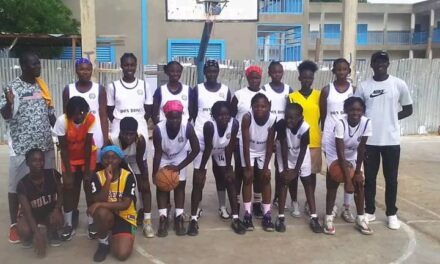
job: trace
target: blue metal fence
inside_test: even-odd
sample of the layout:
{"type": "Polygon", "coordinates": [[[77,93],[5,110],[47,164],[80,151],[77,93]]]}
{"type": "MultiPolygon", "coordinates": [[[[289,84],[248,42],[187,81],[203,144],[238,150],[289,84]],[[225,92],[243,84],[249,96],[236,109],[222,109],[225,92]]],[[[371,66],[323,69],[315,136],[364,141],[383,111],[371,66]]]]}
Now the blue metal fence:
{"type": "Polygon", "coordinates": [[[410,43],[410,32],[408,31],[388,31],[386,35],[386,44],[395,45],[409,45],[410,43]]]}
{"type": "Polygon", "coordinates": [[[303,12],[303,0],[260,0],[260,7],[259,9],[260,13],[265,14],[302,14],[303,12]]]}

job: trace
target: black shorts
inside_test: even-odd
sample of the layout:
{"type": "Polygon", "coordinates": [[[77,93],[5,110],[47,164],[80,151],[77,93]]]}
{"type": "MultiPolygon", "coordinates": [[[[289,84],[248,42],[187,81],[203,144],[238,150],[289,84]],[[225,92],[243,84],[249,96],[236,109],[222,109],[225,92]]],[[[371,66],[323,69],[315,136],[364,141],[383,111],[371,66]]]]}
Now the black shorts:
{"type": "Polygon", "coordinates": [[[120,235],[124,234],[133,236],[133,239],[136,234],[137,230],[137,227],[131,224],[123,219],[119,216],[115,214],[114,217],[114,224],[112,230],[112,235],[120,235]]]}

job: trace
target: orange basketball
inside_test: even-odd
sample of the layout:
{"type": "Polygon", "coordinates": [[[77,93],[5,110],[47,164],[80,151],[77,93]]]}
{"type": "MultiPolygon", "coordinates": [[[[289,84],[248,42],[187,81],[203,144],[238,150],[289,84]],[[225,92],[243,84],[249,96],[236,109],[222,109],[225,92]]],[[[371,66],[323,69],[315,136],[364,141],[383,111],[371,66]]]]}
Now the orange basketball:
{"type": "Polygon", "coordinates": [[[178,172],[173,171],[166,168],[162,168],[157,172],[156,179],[156,183],[157,187],[160,190],[164,192],[168,192],[175,189],[178,186],[179,182],[179,176],[178,172]]]}
{"type": "MultiPolygon", "coordinates": [[[[329,173],[332,180],[336,182],[342,183],[344,182],[344,178],[342,170],[338,160],[337,160],[333,162],[332,163],[329,168],[329,173]]],[[[350,178],[353,178],[355,170],[353,166],[350,162],[346,161],[345,162],[348,167],[349,173],[350,178]]]]}

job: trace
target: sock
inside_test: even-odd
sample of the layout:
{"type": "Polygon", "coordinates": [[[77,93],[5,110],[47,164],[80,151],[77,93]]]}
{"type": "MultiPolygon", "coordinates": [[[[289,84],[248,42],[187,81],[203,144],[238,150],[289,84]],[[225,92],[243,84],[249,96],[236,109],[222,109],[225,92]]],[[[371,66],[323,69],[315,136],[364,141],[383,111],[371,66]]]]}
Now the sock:
{"type": "Polygon", "coordinates": [[[151,219],[151,213],[144,213],[144,220],[151,219]]]}
{"type": "Polygon", "coordinates": [[[159,215],[162,216],[168,217],[167,216],[167,209],[165,208],[163,209],[159,209],[158,212],[159,210],[159,215]]]}
{"type": "Polygon", "coordinates": [[[310,217],[313,218],[317,217],[317,216],[316,212],[315,214],[311,214],[310,217]]]}
{"type": "Polygon", "coordinates": [[[64,212],[64,217],[65,225],[68,226],[72,226],[72,211],[68,212],[64,212]]]}
{"type": "Polygon", "coordinates": [[[357,215],[357,217],[360,221],[364,220],[365,217],[363,213],[362,215],[357,215]]]}
{"type": "Polygon", "coordinates": [[[243,203],[244,205],[245,212],[246,210],[250,215],[251,211],[251,202],[247,202],[243,203]]]}
{"type": "Polygon", "coordinates": [[[353,198],[353,194],[349,194],[344,192],[344,207],[347,207],[345,208],[349,207],[353,198]]]}
{"type": "Polygon", "coordinates": [[[177,217],[181,215],[182,213],[183,215],[184,209],[182,208],[176,208],[175,211],[176,214],[174,215],[177,217]]]}
{"type": "Polygon", "coordinates": [[[261,203],[262,201],[262,193],[254,193],[253,198],[254,203],[261,203]]]}
{"type": "Polygon", "coordinates": [[[279,214],[278,217],[280,218],[284,218],[286,216],[283,214],[279,214]]]}
{"type": "Polygon", "coordinates": [[[270,211],[271,205],[269,204],[262,204],[263,209],[263,213],[265,214],[270,213],[270,211]]]}
{"type": "Polygon", "coordinates": [[[234,219],[238,219],[238,215],[232,215],[233,220],[234,219]]]}
{"type": "Polygon", "coordinates": [[[332,218],[333,220],[333,215],[331,214],[332,215],[327,215],[326,213],[326,218],[332,218]]]}
{"type": "Polygon", "coordinates": [[[94,223],[94,221],[93,217],[89,216],[87,216],[88,222],[89,225],[94,223]]]}
{"type": "Polygon", "coordinates": [[[100,238],[98,238],[99,243],[107,245],[109,245],[109,235],[106,236],[106,237],[102,239],[100,238]]]}
{"type": "Polygon", "coordinates": [[[191,218],[191,220],[193,220],[197,221],[197,215],[192,215],[191,218]]]}
{"type": "Polygon", "coordinates": [[[226,193],[223,189],[222,191],[217,190],[218,201],[219,203],[219,208],[224,207],[225,207],[226,203],[226,193]]]}

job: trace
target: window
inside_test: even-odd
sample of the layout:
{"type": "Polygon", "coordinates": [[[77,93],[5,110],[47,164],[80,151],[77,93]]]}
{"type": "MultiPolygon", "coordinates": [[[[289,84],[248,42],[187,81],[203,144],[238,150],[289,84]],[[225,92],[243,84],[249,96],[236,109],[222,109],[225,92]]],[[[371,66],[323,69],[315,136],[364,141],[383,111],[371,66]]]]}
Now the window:
{"type": "MultiPolygon", "coordinates": [[[[168,61],[172,60],[179,57],[190,58],[194,58],[198,56],[199,48],[200,44],[200,40],[180,39],[168,39],[168,61]]],[[[210,59],[221,60],[225,59],[225,44],[223,40],[210,40],[208,46],[205,57],[206,59],[210,59]]]]}
{"type": "Polygon", "coordinates": [[[303,12],[303,0],[260,0],[260,13],[275,14],[289,13],[290,14],[302,14],[303,12]]]}
{"type": "Polygon", "coordinates": [[[301,50],[302,30],[302,26],[290,25],[280,25],[274,24],[266,25],[262,24],[257,26],[257,60],[264,61],[278,60],[281,61],[301,61],[301,50]]]}
{"type": "MultiPolygon", "coordinates": [[[[96,47],[97,57],[96,55],[96,60],[99,62],[115,62],[115,50],[113,46],[98,46],[100,47],[96,47]]],[[[72,57],[72,47],[65,47],[63,50],[62,54],[60,55],[59,59],[71,59],[72,57]]],[[[76,47],[76,59],[78,59],[82,57],[82,52],[81,47],[76,47]]]]}
{"type": "Polygon", "coordinates": [[[360,45],[366,45],[368,41],[368,24],[358,24],[357,27],[357,44],[360,45]]]}

